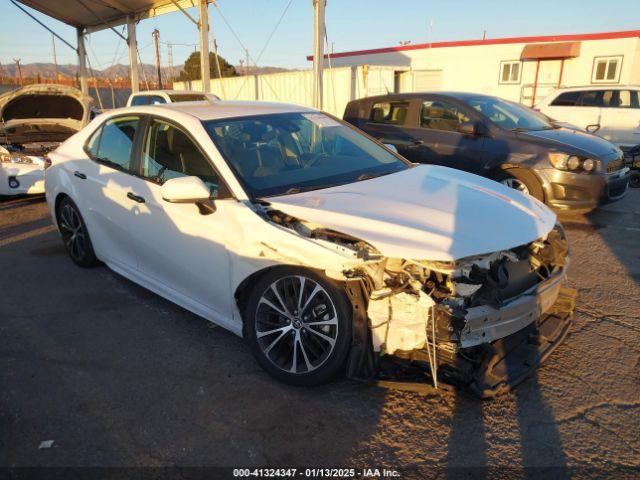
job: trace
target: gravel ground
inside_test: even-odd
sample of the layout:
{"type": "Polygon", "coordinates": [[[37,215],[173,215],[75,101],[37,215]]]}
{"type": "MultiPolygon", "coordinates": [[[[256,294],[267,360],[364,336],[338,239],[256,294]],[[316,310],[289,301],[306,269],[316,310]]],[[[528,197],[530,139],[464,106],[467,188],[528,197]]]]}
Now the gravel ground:
{"type": "Polygon", "coordinates": [[[287,387],[272,380],[257,366],[242,340],[116,275],[105,267],[89,270],[76,268],[67,257],[42,198],[0,201],[0,466],[328,466],[389,467],[399,469],[403,478],[556,477],[602,478],[640,475],[640,195],[637,189],[623,200],[587,216],[563,217],[572,245],[572,263],[568,279],[580,294],[572,333],[537,372],[512,393],[487,402],[451,392],[421,394],[383,389],[342,380],[314,389],[287,387]],[[54,440],[52,448],[38,449],[45,440],[54,440]]]}

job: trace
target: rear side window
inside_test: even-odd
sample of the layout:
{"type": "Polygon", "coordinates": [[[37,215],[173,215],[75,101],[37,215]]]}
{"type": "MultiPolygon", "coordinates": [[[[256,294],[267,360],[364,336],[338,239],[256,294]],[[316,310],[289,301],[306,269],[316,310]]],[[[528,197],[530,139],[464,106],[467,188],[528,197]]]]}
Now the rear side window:
{"type": "Polygon", "coordinates": [[[377,123],[395,125],[403,125],[406,118],[409,106],[409,102],[381,102],[373,105],[370,116],[370,122],[377,123]]]}
{"type": "Polygon", "coordinates": [[[556,98],[552,101],[551,106],[576,106],[579,100],[581,92],[575,91],[577,92],[566,92],[561,94],[556,98]]]}
{"type": "Polygon", "coordinates": [[[203,180],[209,187],[213,196],[217,198],[226,198],[230,196],[228,189],[222,184],[218,175],[207,158],[198,147],[183,131],[168,123],[160,120],[152,120],[144,144],[144,149],[141,168],[141,175],[155,183],[162,184],[169,179],[187,176],[196,176],[203,180]]]}
{"type": "Polygon", "coordinates": [[[423,103],[421,110],[421,117],[420,121],[421,127],[431,129],[445,131],[458,131],[461,123],[468,122],[469,118],[465,113],[461,112],[458,106],[444,101],[437,100],[433,101],[429,100],[423,103]]]}
{"type": "Polygon", "coordinates": [[[166,100],[162,97],[157,95],[136,95],[132,100],[131,105],[134,106],[146,105],[161,104],[165,104],[166,100]]]}
{"type": "Polygon", "coordinates": [[[129,116],[127,117],[119,117],[106,121],[100,129],[94,133],[87,143],[86,150],[90,157],[95,160],[106,163],[116,168],[124,170],[129,170],[131,165],[131,156],[134,137],[140,122],[140,117],[129,116]]]}
{"type": "Polygon", "coordinates": [[[638,100],[638,91],[634,90],[619,90],[613,106],[619,108],[640,108],[638,100]]]}

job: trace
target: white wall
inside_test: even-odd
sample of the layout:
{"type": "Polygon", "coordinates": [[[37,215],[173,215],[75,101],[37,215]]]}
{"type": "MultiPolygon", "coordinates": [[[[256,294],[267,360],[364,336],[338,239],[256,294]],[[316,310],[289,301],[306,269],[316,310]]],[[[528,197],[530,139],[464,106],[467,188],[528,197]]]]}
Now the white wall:
{"type": "MultiPolygon", "coordinates": [[[[323,90],[323,110],[341,117],[349,100],[396,91],[407,92],[421,90],[445,90],[483,93],[531,104],[536,67],[536,61],[523,61],[520,83],[511,85],[499,83],[501,61],[518,60],[526,43],[499,45],[487,45],[435,48],[336,58],[332,58],[332,68],[325,68],[323,90]],[[396,86],[396,74],[399,78],[396,86]]],[[[297,71],[211,80],[212,92],[226,100],[253,100],[281,102],[312,106],[312,70],[297,71]]],[[[594,57],[622,55],[623,61],[619,84],[640,84],[640,38],[623,38],[619,39],[581,41],[580,57],[565,60],[562,82],[563,87],[591,85],[594,57]]],[[[557,86],[561,61],[555,60],[540,62],[536,100],[541,100],[557,86]]],[[[188,82],[175,82],[173,88],[201,90],[200,80],[188,82]]]]}
{"type": "MultiPolygon", "coordinates": [[[[441,90],[468,91],[495,95],[517,101],[530,96],[535,77],[536,61],[523,62],[520,84],[500,84],[499,79],[501,61],[518,60],[526,43],[513,43],[515,44],[464,46],[409,50],[405,51],[332,58],[333,66],[360,65],[403,65],[411,69],[404,77],[412,75],[411,71],[442,71],[441,90]]],[[[640,38],[622,38],[601,40],[582,40],[580,57],[565,60],[562,83],[563,86],[582,86],[591,84],[594,57],[623,55],[623,61],[619,84],[640,84],[640,38]]],[[[541,61],[538,82],[538,97],[557,85],[561,61],[541,61]]],[[[406,78],[401,82],[405,91],[411,91],[410,81],[406,78]]]]}
{"type": "MultiPolygon", "coordinates": [[[[211,92],[226,100],[253,100],[290,103],[312,107],[312,89],[313,75],[311,70],[305,70],[271,74],[243,76],[211,80],[211,92]]],[[[347,104],[350,100],[368,96],[394,92],[394,68],[359,66],[353,67],[328,68],[324,70],[323,91],[323,110],[341,118],[347,104]]],[[[201,80],[182,82],[174,82],[173,88],[177,90],[201,90],[201,80]]]]}

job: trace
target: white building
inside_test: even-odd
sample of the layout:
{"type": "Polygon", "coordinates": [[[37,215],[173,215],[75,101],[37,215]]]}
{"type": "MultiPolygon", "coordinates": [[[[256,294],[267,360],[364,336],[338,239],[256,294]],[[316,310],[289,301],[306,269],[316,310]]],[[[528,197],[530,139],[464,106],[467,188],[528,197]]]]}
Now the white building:
{"type": "Polygon", "coordinates": [[[374,75],[368,77],[367,94],[437,90],[469,91],[494,95],[532,105],[556,87],[619,84],[640,84],[640,30],[631,31],[566,35],[504,38],[403,45],[377,49],[335,53],[325,60],[326,67],[367,66],[374,75]]]}
{"type": "MultiPolygon", "coordinates": [[[[446,90],[478,92],[494,95],[531,105],[559,86],[611,85],[640,84],[640,30],[589,34],[473,40],[397,46],[371,50],[336,53],[325,58],[323,110],[341,117],[348,101],[364,97],[394,92],[446,90]]],[[[312,70],[305,70],[259,75],[252,75],[211,80],[211,92],[224,99],[277,101],[312,106],[312,70]]],[[[175,89],[201,89],[201,81],[174,82],[175,89]]]]}

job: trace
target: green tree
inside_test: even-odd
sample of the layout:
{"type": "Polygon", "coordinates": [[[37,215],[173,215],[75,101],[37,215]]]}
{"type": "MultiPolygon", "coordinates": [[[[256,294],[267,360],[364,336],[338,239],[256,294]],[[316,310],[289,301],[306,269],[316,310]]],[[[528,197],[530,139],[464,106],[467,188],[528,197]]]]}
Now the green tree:
{"type": "MultiPolygon", "coordinates": [[[[183,70],[179,74],[179,81],[192,80],[196,80],[201,78],[200,59],[200,51],[195,51],[189,56],[185,62],[183,70]]],[[[218,59],[223,77],[227,77],[238,76],[235,67],[218,54],[218,59]]],[[[209,52],[209,68],[210,78],[219,78],[214,52],[209,52]]]]}

